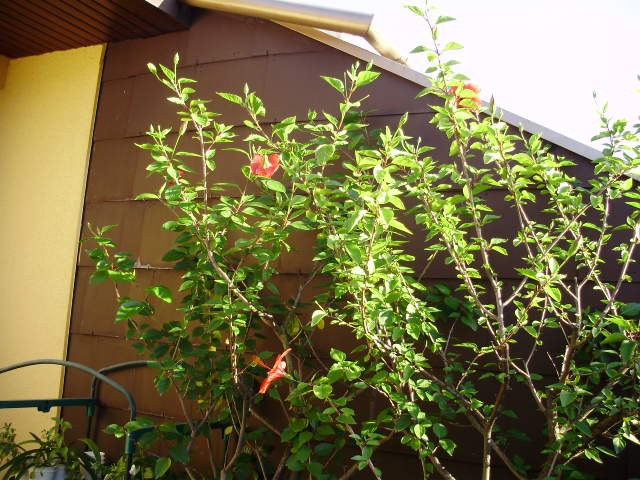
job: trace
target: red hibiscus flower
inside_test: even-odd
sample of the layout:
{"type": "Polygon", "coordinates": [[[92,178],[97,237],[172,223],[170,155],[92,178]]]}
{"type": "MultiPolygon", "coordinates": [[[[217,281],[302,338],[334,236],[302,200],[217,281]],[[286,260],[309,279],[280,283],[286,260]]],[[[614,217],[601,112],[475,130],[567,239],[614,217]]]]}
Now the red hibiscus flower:
{"type": "Polygon", "coordinates": [[[254,361],[263,367],[269,370],[266,377],[261,384],[259,391],[260,394],[265,394],[273,382],[278,380],[285,375],[286,363],[283,359],[291,350],[291,347],[286,350],[276,357],[275,361],[272,367],[270,367],[266,364],[258,357],[254,357],[254,361]]]}
{"type": "Polygon", "coordinates": [[[280,163],[280,155],[276,153],[271,154],[255,154],[250,163],[250,168],[252,174],[269,178],[279,169],[280,163]]]}
{"type": "Polygon", "coordinates": [[[449,88],[449,92],[455,96],[455,100],[458,107],[468,109],[474,111],[478,109],[481,105],[481,101],[478,95],[481,90],[479,87],[472,83],[465,83],[462,88],[466,93],[462,93],[458,94],[459,86],[453,86],[449,88]],[[474,93],[477,95],[471,95],[469,91],[474,93]]]}

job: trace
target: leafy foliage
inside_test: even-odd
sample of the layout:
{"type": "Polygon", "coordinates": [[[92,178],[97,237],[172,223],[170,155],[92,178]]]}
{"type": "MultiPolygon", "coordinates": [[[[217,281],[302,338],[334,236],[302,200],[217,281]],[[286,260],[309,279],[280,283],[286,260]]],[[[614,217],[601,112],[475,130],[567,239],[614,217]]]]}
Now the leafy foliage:
{"type": "MultiPolygon", "coordinates": [[[[440,152],[403,132],[409,116],[379,131],[368,128],[360,88],[376,80],[378,72],[355,65],[340,78],[322,77],[341,96],[336,112],[309,112],[307,120],[290,117],[266,127],[266,106],[247,85],[241,95],[221,92],[219,96],[247,111],[245,126],[251,130],[240,151],[248,160],[276,154],[282,174],[273,178],[243,166],[247,187],[216,181],[217,165],[236,133],[194,95],[193,81],[177,74],[178,56],[172,68],[150,64],[148,69],[172,92],[168,100],[178,106],[179,131],[151,126],[151,143],[138,145],[152,156],[148,171],[164,180],[158,191],[137,197],[160,202],[175,215],[163,228],[176,233],[175,246],[163,257],[183,273],[177,293],[162,284],[148,288],[148,295],[176,306],[176,319],[157,319],[151,300],[120,297],[116,321],[127,324],[127,334],[139,352],[156,361],[158,391],[175,390],[183,406],[185,423],[137,423],[111,429],[114,434],[146,429],[145,442],[163,438],[171,443],[170,454],[154,465],[156,479],[164,475],[172,464],[182,464],[190,477],[279,478],[285,469],[321,479],[345,478],[364,468],[380,479],[376,458],[379,447],[394,438],[414,451],[426,477],[434,474],[454,479],[447,461],[456,455],[462,431],[481,453],[482,478],[490,479],[497,457],[516,478],[587,478],[576,462],[618,455],[629,442],[638,443],[640,304],[626,303],[640,236],[640,192],[628,173],[638,166],[638,127],[602,116],[606,147],[586,179],[572,160],[554,155],[539,137],[506,125],[493,105],[479,107],[476,92],[446,57],[458,44],[439,45],[437,28],[451,18],[433,18],[427,8],[411,7],[428,25],[434,46],[418,48],[429,58],[432,84],[421,93],[431,103],[432,123],[449,141],[449,152],[440,152]],[[296,233],[317,232],[313,267],[293,300],[281,295],[276,282],[283,254],[294,248],[296,233]],[[330,349],[330,363],[317,352],[314,339],[327,325],[352,332],[353,350],[330,349]],[[188,461],[200,436],[210,442],[222,432],[224,457],[210,459],[208,472],[198,472],[188,461]],[[265,396],[256,391],[264,372],[253,358],[272,358],[268,345],[277,345],[283,366],[265,396]],[[432,271],[450,271],[450,282],[436,285],[429,278],[432,271]],[[182,151],[179,144],[189,134],[195,138],[199,151],[182,151]],[[425,247],[416,255],[407,246],[420,237],[425,247]],[[359,406],[366,397],[373,407],[367,416],[359,406]],[[263,404],[279,409],[265,416],[263,404]]],[[[96,248],[88,252],[97,267],[91,281],[134,282],[137,276],[132,254],[116,253],[105,228],[92,228],[96,248]]]]}
{"type": "Polygon", "coordinates": [[[41,478],[41,470],[45,468],[64,468],[65,478],[82,478],[93,479],[97,478],[94,468],[95,460],[74,446],[67,443],[64,437],[64,432],[71,428],[71,424],[59,418],[53,418],[54,423],[50,428],[42,431],[40,435],[30,433],[31,438],[20,442],[16,441],[15,429],[9,424],[4,424],[0,436],[0,450],[2,454],[0,466],[1,478],[12,479],[22,479],[41,478]]]}

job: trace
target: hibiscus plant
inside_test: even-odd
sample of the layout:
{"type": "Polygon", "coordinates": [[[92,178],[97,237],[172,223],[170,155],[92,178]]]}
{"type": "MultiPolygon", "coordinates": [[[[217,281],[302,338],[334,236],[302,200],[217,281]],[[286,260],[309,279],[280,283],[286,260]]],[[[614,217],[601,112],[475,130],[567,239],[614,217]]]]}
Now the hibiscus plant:
{"type": "MultiPolygon", "coordinates": [[[[158,318],[149,300],[120,296],[117,316],[138,351],[155,361],[157,390],[177,392],[184,418],[153,427],[147,440],[163,438],[172,444],[162,466],[180,462],[190,478],[295,478],[295,471],[319,479],[346,478],[365,468],[374,479],[383,476],[377,454],[385,444],[412,451],[423,475],[454,479],[459,473],[458,454],[479,464],[477,478],[493,478],[496,468],[514,478],[589,478],[593,465],[621,453],[631,443],[638,443],[639,417],[640,303],[629,302],[640,231],[640,191],[628,173],[639,166],[638,127],[602,116],[604,149],[587,178],[574,175],[571,160],[552,154],[540,137],[508,126],[493,105],[482,105],[477,87],[452,69],[456,62],[447,57],[459,45],[438,43],[438,27],[451,18],[434,16],[428,8],[410,7],[425,20],[434,44],[416,49],[428,56],[431,85],[421,93],[432,113],[431,123],[449,140],[449,151],[440,151],[403,132],[408,116],[378,132],[367,127],[365,96],[358,90],[379,77],[371,67],[354,66],[340,78],[323,78],[340,95],[336,113],[310,111],[306,119],[291,117],[267,126],[265,104],[247,85],[242,93],[218,94],[246,112],[244,139],[197,98],[192,80],[179,75],[177,54],[172,67],[149,64],[150,71],[172,92],[168,100],[177,105],[180,129],[151,127],[149,144],[138,145],[152,156],[147,170],[161,179],[160,188],[137,199],[162,203],[174,217],[162,227],[176,234],[174,247],[164,256],[183,276],[177,292],[159,284],[147,288],[149,295],[177,306],[174,318],[158,318]],[[315,234],[315,252],[308,251],[310,272],[300,278],[294,295],[281,292],[279,269],[300,234],[315,234]],[[219,179],[217,167],[231,151],[244,155],[244,186],[219,179]],[[316,342],[331,329],[350,332],[352,349],[331,348],[324,357],[316,342]],[[204,468],[189,462],[200,439],[210,448],[204,468]],[[434,269],[451,272],[449,281],[437,283],[429,278],[434,269]],[[183,139],[194,137],[197,150],[182,150],[183,139]],[[418,254],[406,248],[418,238],[424,243],[418,254]],[[213,448],[222,433],[224,454],[213,448]]],[[[92,281],[136,282],[133,254],[115,253],[106,228],[92,228],[96,248],[88,252],[98,265],[92,281]]],[[[132,430],[154,426],[140,421],[124,427],[132,430]]]]}

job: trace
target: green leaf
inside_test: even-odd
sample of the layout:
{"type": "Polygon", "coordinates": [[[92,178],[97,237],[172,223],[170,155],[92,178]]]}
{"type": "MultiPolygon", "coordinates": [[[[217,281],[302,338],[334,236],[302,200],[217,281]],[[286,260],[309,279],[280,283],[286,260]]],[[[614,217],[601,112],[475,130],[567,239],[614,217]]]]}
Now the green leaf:
{"type": "Polygon", "coordinates": [[[284,442],[288,442],[293,439],[296,435],[297,431],[296,433],[292,428],[285,428],[282,432],[281,436],[281,440],[284,442]]]}
{"type": "Polygon", "coordinates": [[[139,417],[135,420],[130,421],[125,424],[126,430],[130,432],[134,432],[145,429],[151,428],[155,425],[154,421],[148,418],[144,417],[139,417]]]}
{"type": "Polygon", "coordinates": [[[389,223],[389,225],[397,230],[404,232],[408,234],[412,234],[411,230],[410,230],[402,223],[396,219],[392,219],[389,223]]]}
{"type": "Polygon", "coordinates": [[[461,343],[458,343],[453,346],[471,349],[472,351],[476,351],[478,350],[478,346],[475,343],[471,342],[465,342],[461,343]]]}
{"type": "Polygon", "coordinates": [[[182,259],[185,257],[185,254],[181,249],[175,248],[166,253],[162,258],[163,261],[170,262],[182,259]]]}
{"type": "Polygon", "coordinates": [[[589,437],[591,437],[592,433],[588,423],[586,421],[582,420],[583,421],[579,421],[575,422],[575,426],[580,432],[589,437]]]}
{"type": "MultiPolygon", "coordinates": [[[[332,452],[334,448],[333,444],[325,442],[323,442],[318,444],[313,448],[317,456],[324,457],[328,456],[332,452]]],[[[329,435],[320,433],[323,436],[327,436],[332,434],[334,430],[329,427],[330,432],[327,434],[329,435]]],[[[321,427],[328,427],[321,425],[316,429],[316,434],[318,434],[321,427]]]]}
{"type": "Polygon", "coordinates": [[[536,281],[538,281],[539,280],[537,272],[533,270],[526,268],[516,268],[515,270],[522,275],[523,275],[536,281]]]}
{"type": "Polygon", "coordinates": [[[306,221],[293,221],[295,222],[291,222],[290,226],[295,229],[308,231],[313,229],[313,227],[305,222],[306,221]]]}
{"type": "Polygon", "coordinates": [[[451,50],[457,50],[465,48],[462,46],[464,45],[451,41],[453,42],[449,42],[444,46],[443,51],[444,52],[451,50]]]}
{"type": "Polygon", "coordinates": [[[189,452],[186,447],[186,444],[182,441],[172,446],[169,449],[171,457],[175,460],[185,464],[189,463],[189,452]]]}
{"type": "Polygon", "coordinates": [[[570,392],[565,390],[565,391],[560,392],[559,396],[562,407],[566,407],[572,403],[574,402],[577,397],[577,396],[574,392],[570,392]]]}
{"type": "Polygon", "coordinates": [[[146,290],[167,303],[172,303],[172,295],[171,290],[167,287],[163,285],[159,285],[150,287],[146,290]]]}
{"type": "Polygon", "coordinates": [[[625,180],[620,182],[618,185],[618,186],[621,190],[626,191],[631,189],[633,185],[633,178],[630,177],[625,180]]]}
{"type": "Polygon", "coordinates": [[[589,448],[584,451],[584,453],[585,457],[598,463],[602,463],[602,460],[598,451],[594,448],[589,448]]]}
{"type": "Polygon", "coordinates": [[[629,303],[625,305],[621,308],[621,310],[622,314],[626,317],[639,317],[640,315],[640,303],[629,303]]]}
{"type": "Polygon", "coordinates": [[[103,260],[108,260],[108,256],[105,250],[104,250],[100,248],[96,248],[92,250],[87,250],[86,252],[89,257],[96,262],[99,262],[103,260]]]}
{"type": "Polygon", "coordinates": [[[135,200],[155,200],[159,199],[159,198],[157,194],[147,193],[143,193],[138,195],[135,197],[135,200]]]}
{"type": "Polygon", "coordinates": [[[324,469],[324,465],[318,462],[312,462],[307,465],[307,469],[314,477],[319,478],[322,476],[322,473],[324,469]]]}
{"type": "Polygon", "coordinates": [[[360,263],[362,259],[362,255],[360,249],[358,245],[353,243],[348,243],[344,246],[354,263],[358,264],[360,263]]]}
{"type": "Polygon", "coordinates": [[[122,300],[120,305],[116,314],[116,323],[133,317],[136,315],[149,316],[153,314],[153,308],[149,304],[135,300],[126,298],[122,300]]]}
{"type": "Polygon", "coordinates": [[[408,9],[415,14],[419,16],[424,17],[427,15],[427,12],[421,9],[420,7],[412,5],[406,5],[407,10],[408,9]]]}
{"type": "Polygon", "coordinates": [[[154,379],[154,383],[156,387],[156,388],[161,395],[165,394],[169,389],[171,387],[171,383],[170,379],[164,376],[159,376],[154,379]]]}
{"type": "Polygon", "coordinates": [[[117,283],[119,282],[126,283],[130,283],[135,281],[136,275],[135,271],[128,272],[130,271],[108,270],[107,273],[110,279],[117,283]]]}
{"type": "Polygon", "coordinates": [[[270,179],[265,179],[267,178],[263,179],[262,178],[263,185],[269,190],[275,191],[276,192],[285,193],[286,189],[284,185],[280,182],[276,180],[270,179]]]}
{"type": "Polygon", "coordinates": [[[465,315],[461,317],[461,322],[462,320],[463,324],[470,328],[474,331],[477,331],[478,327],[478,321],[476,317],[471,315],[467,316],[468,315],[465,315]]]}
{"type": "Polygon", "coordinates": [[[623,433],[623,437],[628,440],[638,445],[640,445],[640,439],[637,438],[633,433],[629,432],[630,433],[623,433]]]}
{"type": "Polygon", "coordinates": [[[368,70],[358,72],[355,83],[356,87],[360,87],[369,84],[373,82],[380,76],[380,72],[375,72],[368,70]]]}
{"type": "Polygon", "coordinates": [[[330,352],[330,356],[333,360],[337,362],[341,362],[346,360],[346,353],[343,352],[339,350],[332,348],[331,348],[330,352]]]}
{"type": "Polygon", "coordinates": [[[614,437],[613,440],[613,446],[616,453],[616,454],[620,454],[624,450],[626,446],[626,442],[622,438],[618,437],[614,437]]]}
{"type": "Polygon", "coordinates": [[[310,421],[306,418],[292,418],[290,421],[290,428],[295,432],[300,432],[305,429],[308,425],[310,421]]]}
{"type": "Polygon", "coordinates": [[[456,447],[456,443],[449,439],[440,439],[439,442],[440,445],[445,451],[449,456],[453,456],[456,447]]]}
{"type": "Polygon", "coordinates": [[[544,286],[544,291],[556,302],[561,302],[562,298],[561,292],[559,288],[552,287],[549,285],[544,286]]]}
{"type": "Polygon", "coordinates": [[[606,336],[606,337],[601,343],[602,345],[606,345],[608,344],[621,342],[625,340],[626,340],[626,336],[621,333],[617,332],[615,332],[606,336]]]}
{"type": "Polygon", "coordinates": [[[264,116],[266,113],[262,99],[257,96],[253,91],[247,95],[247,100],[248,108],[251,113],[256,116],[264,116]]]}
{"type": "Polygon", "coordinates": [[[399,431],[405,430],[406,429],[412,424],[412,420],[410,416],[408,415],[401,415],[397,420],[394,428],[399,431]]]}
{"type": "Polygon", "coordinates": [[[93,272],[90,278],[90,284],[98,284],[103,282],[109,278],[109,276],[108,272],[104,270],[93,272]]]}
{"type": "Polygon", "coordinates": [[[159,65],[163,73],[170,81],[174,81],[175,80],[175,76],[174,72],[165,66],[161,64],[159,65]]]}
{"type": "Polygon", "coordinates": [[[315,326],[324,319],[327,315],[325,311],[321,310],[316,310],[312,313],[311,322],[311,326],[315,326]]]}
{"type": "Polygon", "coordinates": [[[456,18],[448,16],[439,16],[436,21],[436,24],[440,24],[448,22],[455,21],[456,19],[456,18]]]}
{"type": "Polygon", "coordinates": [[[346,220],[344,227],[347,232],[351,232],[365,215],[367,211],[364,209],[359,209],[354,211],[350,217],[346,220]]]}
{"type": "Polygon", "coordinates": [[[438,438],[442,438],[446,436],[448,433],[448,431],[445,425],[439,423],[435,423],[432,425],[432,429],[434,433],[438,438]]]}
{"type": "Polygon", "coordinates": [[[339,92],[343,94],[345,93],[344,83],[339,79],[332,77],[324,76],[320,77],[339,92]]]}
{"type": "Polygon", "coordinates": [[[170,467],[172,462],[170,458],[166,457],[161,457],[156,460],[154,467],[154,478],[157,479],[162,478],[166,473],[170,467]]]}
{"type": "Polygon", "coordinates": [[[244,139],[245,142],[266,142],[268,139],[262,135],[251,133],[245,138],[244,139]]]}
{"type": "Polygon", "coordinates": [[[393,209],[389,207],[381,207],[380,211],[384,225],[389,225],[392,220],[393,219],[394,219],[395,214],[393,209]]]}
{"type": "Polygon", "coordinates": [[[117,438],[121,438],[125,436],[126,433],[124,429],[121,425],[115,424],[111,424],[106,427],[104,431],[109,434],[113,435],[117,438]]]}
{"type": "Polygon", "coordinates": [[[620,353],[622,361],[626,363],[631,361],[633,353],[636,348],[637,342],[626,339],[620,344],[620,353]]]}
{"type": "Polygon", "coordinates": [[[313,391],[316,397],[320,399],[324,399],[328,398],[331,394],[333,389],[331,385],[329,384],[321,384],[317,385],[313,385],[313,391]]]}
{"type": "Polygon", "coordinates": [[[243,104],[243,99],[238,95],[230,93],[220,92],[216,92],[216,94],[226,100],[236,104],[241,105],[243,104]]]}
{"type": "Polygon", "coordinates": [[[331,144],[324,144],[317,147],[315,154],[317,161],[321,164],[325,164],[330,161],[335,152],[335,147],[331,144]]]}

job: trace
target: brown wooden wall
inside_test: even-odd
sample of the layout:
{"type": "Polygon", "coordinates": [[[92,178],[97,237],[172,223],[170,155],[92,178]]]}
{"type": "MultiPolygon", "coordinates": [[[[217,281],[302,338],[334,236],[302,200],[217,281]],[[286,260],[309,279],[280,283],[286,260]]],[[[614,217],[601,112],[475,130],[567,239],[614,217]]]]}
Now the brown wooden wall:
{"type": "MultiPolygon", "coordinates": [[[[166,89],[146,71],[146,62],[170,64],[174,53],[180,52],[183,75],[197,79],[199,96],[212,99],[211,109],[223,113],[225,123],[240,124],[243,118],[240,109],[215,97],[215,91],[241,92],[245,81],[264,99],[269,121],[277,121],[292,114],[304,119],[309,109],[334,111],[338,100],[335,92],[319,75],[341,75],[356,59],[334,49],[269,22],[206,12],[200,16],[189,31],[140,40],[126,41],[109,45],[106,56],[87,187],[84,222],[96,225],[118,224],[112,235],[122,250],[134,252],[144,267],[137,271],[141,284],[130,288],[141,294],[144,287],[156,283],[177,286],[180,275],[160,259],[172,245],[173,234],[161,231],[160,226],[167,218],[164,209],[154,202],[132,200],[136,195],[154,189],[154,181],[146,178],[147,155],[133,144],[146,142],[144,134],[150,124],[175,125],[175,107],[163,100],[167,95],[166,89]]],[[[123,340],[124,327],[113,323],[117,302],[110,284],[88,285],[93,263],[82,253],[79,260],[69,342],[68,359],[96,368],[136,358],[133,348],[123,340]]],[[[446,160],[448,145],[427,123],[429,116],[423,99],[413,99],[421,87],[390,73],[385,73],[369,89],[372,96],[366,107],[372,110],[371,123],[376,126],[396,123],[403,112],[413,113],[407,132],[439,147],[437,155],[446,160]]],[[[141,368],[112,376],[134,393],[141,415],[158,418],[172,418],[181,415],[176,400],[170,394],[159,398],[152,384],[153,372],[141,368]]],[[[309,271],[313,236],[300,233],[294,250],[281,260],[282,275],[278,280],[283,292],[294,295],[300,272],[309,271]]],[[[421,477],[418,463],[398,446],[390,446],[382,456],[382,466],[389,478],[396,478],[398,471],[407,479],[421,477]]],[[[99,429],[111,423],[127,421],[127,405],[123,397],[105,386],[102,390],[99,429]]],[[[458,449],[456,469],[462,478],[476,478],[474,467],[481,455],[470,446],[458,449]]],[[[218,163],[221,174],[228,181],[241,181],[240,166],[246,161],[236,154],[225,154],[226,158],[218,163]]],[[[67,372],[64,395],[87,395],[90,379],[82,373],[67,372]]],[[[346,341],[345,335],[335,330],[318,340],[321,353],[346,341]]],[[[122,451],[122,445],[111,437],[99,433],[100,444],[113,454],[122,451]]],[[[84,412],[68,408],[63,414],[79,428],[84,425],[84,412]]],[[[443,266],[430,276],[437,279],[453,278],[452,272],[443,266]]],[[[411,248],[418,255],[423,248],[417,237],[411,248]]],[[[512,265],[504,262],[505,278],[513,274],[512,265]]],[[[161,315],[171,316],[171,309],[158,304],[161,315]]],[[[587,169],[588,162],[578,158],[579,169],[587,169]]],[[[121,294],[136,297],[123,286],[121,294]]]]}

